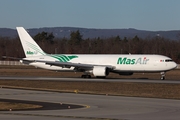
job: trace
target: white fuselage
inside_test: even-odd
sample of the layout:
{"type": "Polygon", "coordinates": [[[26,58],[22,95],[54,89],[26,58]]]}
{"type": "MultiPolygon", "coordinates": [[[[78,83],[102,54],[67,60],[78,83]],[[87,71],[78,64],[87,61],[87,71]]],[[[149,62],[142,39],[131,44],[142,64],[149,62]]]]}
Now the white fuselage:
{"type": "MultiPolygon", "coordinates": [[[[114,66],[114,72],[163,72],[168,71],[172,69],[176,68],[177,64],[168,57],[160,55],[149,55],[145,54],[137,55],[126,54],[128,55],[123,54],[117,55],[105,54],[107,55],[98,54],[94,55],[88,54],[77,54],[78,57],[70,60],[67,62],[75,63],[86,64],[97,65],[114,66]]],[[[60,71],[72,71],[74,68],[75,67],[65,68],[57,66],[50,65],[40,62],[33,62],[28,65],[33,65],[33,66],[51,70],[60,71]]],[[[29,57],[23,59],[26,60],[39,60],[54,61],[58,61],[58,59],[50,56],[51,55],[41,55],[43,56],[29,57]]],[[[65,54],[68,55],[70,54],[65,54]]]]}

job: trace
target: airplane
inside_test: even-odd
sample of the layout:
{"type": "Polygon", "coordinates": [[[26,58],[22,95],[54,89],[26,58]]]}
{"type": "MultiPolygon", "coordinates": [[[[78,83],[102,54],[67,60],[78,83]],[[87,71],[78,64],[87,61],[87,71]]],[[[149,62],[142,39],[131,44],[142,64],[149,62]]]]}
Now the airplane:
{"type": "Polygon", "coordinates": [[[26,64],[45,69],[56,71],[69,72],[67,71],[77,72],[81,72],[85,73],[80,77],[85,78],[91,78],[91,74],[98,78],[104,78],[108,76],[110,72],[119,74],[120,75],[133,75],[133,73],[139,72],[143,73],[150,72],[160,72],[161,74],[161,79],[164,80],[165,78],[165,74],[166,72],[176,68],[177,64],[170,58],[166,56],[161,55],[147,54],[48,54],[44,52],[28,33],[23,27],[16,27],[24,52],[26,57],[21,59],[20,62],[26,64]]]}

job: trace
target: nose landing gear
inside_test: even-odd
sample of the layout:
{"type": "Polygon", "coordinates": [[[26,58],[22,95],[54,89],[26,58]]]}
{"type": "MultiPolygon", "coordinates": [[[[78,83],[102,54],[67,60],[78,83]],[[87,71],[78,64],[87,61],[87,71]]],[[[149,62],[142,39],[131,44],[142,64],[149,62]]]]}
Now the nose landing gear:
{"type": "Polygon", "coordinates": [[[165,72],[161,72],[160,75],[161,73],[161,80],[165,80],[165,72]]]}

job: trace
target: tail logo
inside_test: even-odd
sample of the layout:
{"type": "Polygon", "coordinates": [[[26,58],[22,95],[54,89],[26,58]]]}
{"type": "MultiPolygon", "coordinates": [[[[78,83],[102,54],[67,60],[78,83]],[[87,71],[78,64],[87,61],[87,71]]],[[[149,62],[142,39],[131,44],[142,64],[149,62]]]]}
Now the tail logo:
{"type": "Polygon", "coordinates": [[[29,55],[37,55],[38,53],[42,55],[46,55],[45,54],[41,49],[41,48],[38,47],[40,46],[37,46],[27,41],[26,40],[26,44],[28,47],[28,51],[26,51],[26,54],[29,55]]]}
{"type": "Polygon", "coordinates": [[[33,51],[27,51],[26,54],[29,55],[33,55],[38,53],[36,51],[32,52],[33,51]]]}

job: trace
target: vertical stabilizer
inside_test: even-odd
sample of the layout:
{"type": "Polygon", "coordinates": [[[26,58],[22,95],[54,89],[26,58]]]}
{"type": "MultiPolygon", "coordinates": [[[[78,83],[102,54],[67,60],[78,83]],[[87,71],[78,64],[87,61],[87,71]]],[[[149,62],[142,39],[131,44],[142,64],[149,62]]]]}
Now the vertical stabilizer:
{"type": "Polygon", "coordinates": [[[42,55],[45,55],[45,53],[33,39],[27,32],[23,27],[16,27],[18,34],[20,38],[21,43],[23,47],[24,52],[26,57],[30,57],[42,55]]]}

